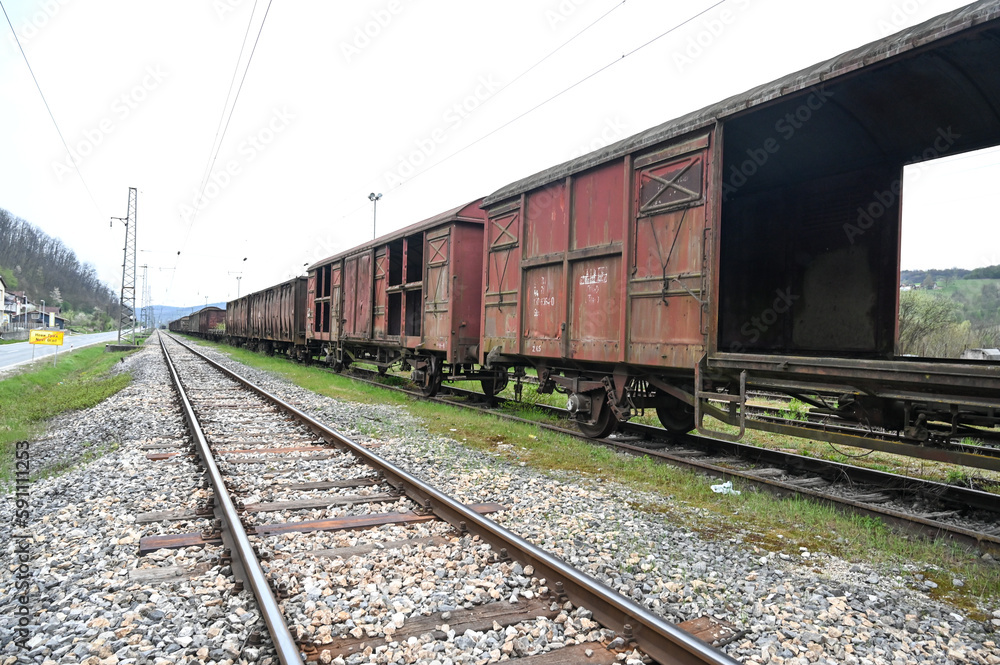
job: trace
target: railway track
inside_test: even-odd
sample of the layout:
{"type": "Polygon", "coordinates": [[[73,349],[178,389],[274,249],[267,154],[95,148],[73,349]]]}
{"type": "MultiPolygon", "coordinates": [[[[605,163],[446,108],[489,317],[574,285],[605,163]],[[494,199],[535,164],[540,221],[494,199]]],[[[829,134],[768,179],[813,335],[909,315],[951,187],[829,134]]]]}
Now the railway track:
{"type": "Polygon", "coordinates": [[[506,652],[512,661],[533,665],[634,662],[735,664],[733,660],[701,640],[724,642],[739,635],[735,628],[706,616],[674,626],[483,516],[504,508],[498,504],[464,505],[237,375],[178,342],[159,337],[191,434],[191,451],[150,451],[151,461],[181,461],[189,455],[206,473],[198,503],[137,518],[143,524],[204,524],[200,532],[184,532],[181,527],[141,539],[140,553],[180,547],[219,547],[236,580],[233,591],[251,588],[270,634],[276,658],[283,663],[323,662],[380,649],[421,660],[484,647],[488,659],[506,652]],[[401,589],[418,581],[423,594],[448,600],[419,610],[401,589]],[[471,636],[490,635],[497,649],[484,637],[479,645],[471,636]],[[565,645],[550,650],[544,643],[565,645]]]}
{"type": "MultiPolygon", "coordinates": [[[[994,555],[1000,554],[1000,501],[994,493],[899,475],[792,453],[690,434],[675,437],[659,427],[625,422],[616,434],[601,442],[631,454],[647,456],[663,462],[707,473],[721,479],[742,482],[779,495],[804,497],[857,513],[879,518],[909,532],[932,538],[949,539],[994,555]]],[[[429,399],[483,411],[586,439],[573,428],[521,419],[488,407],[482,393],[445,385],[442,390],[471,401],[464,403],[439,397],[429,399]]],[[[417,391],[387,385],[375,379],[372,371],[367,379],[358,375],[353,378],[386,388],[401,390],[418,398],[427,399],[417,391]]],[[[536,408],[564,419],[568,413],[557,406],[536,404],[536,408]]],[[[504,398],[493,398],[499,404],[504,398]]]]}

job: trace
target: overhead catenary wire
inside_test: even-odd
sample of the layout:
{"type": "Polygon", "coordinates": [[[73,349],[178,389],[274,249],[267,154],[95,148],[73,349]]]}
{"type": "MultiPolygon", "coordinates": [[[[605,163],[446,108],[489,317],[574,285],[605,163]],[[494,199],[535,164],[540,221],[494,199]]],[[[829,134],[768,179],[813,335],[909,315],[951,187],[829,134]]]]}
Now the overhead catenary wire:
{"type": "Polygon", "coordinates": [[[627,52],[623,53],[621,57],[614,60],[594,71],[514,117],[424,169],[393,188],[393,191],[400,189],[414,180],[461,153],[493,135],[558,98],[573,89],[636,53],[677,30],[711,10],[723,4],[727,0],[719,0],[711,5],[649,40],[627,52]]]}
{"type": "MultiPolygon", "coordinates": [[[[624,53],[619,57],[601,67],[510,119],[436,162],[392,188],[392,191],[397,191],[422,175],[462,153],[523,118],[557,99],[568,92],[622,61],[681,28],[719,6],[727,0],[718,0],[654,37],[624,53]]],[[[614,6],[522,72],[492,95],[490,99],[496,96],[501,91],[510,87],[517,81],[525,76],[571,42],[603,20],[614,11],[622,6],[626,0],[622,0],[614,6]]],[[[369,205],[366,201],[338,218],[343,220],[365,208],[369,205]]],[[[194,225],[193,220],[187,232],[182,249],[186,244],[194,225]]],[[[221,139],[218,147],[221,149],[221,139]]]]}
{"type": "MultiPolygon", "coordinates": [[[[252,48],[238,86],[220,135],[217,128],[217,140],[213,139],[213,147],[207,167],[198,190],[198,194],[194,201],[196,206],[177,255],[175,263],[176,268],[189,240],[200,210],[196,203],[202,199],[211,176],[211,172],[223,144],[226,133],[238,102],[239,96],[245,81],[271,7],[273,0],[269,0],[262,19],[252,48]]],[[[235,79],[246,43],[246,37],[249,33],[256,10],[256,1],[251,15],[231,82],[227,96],[226,105],[232,92],[232,86],[235,79]]],[[[177,272],[175,269],[167,288],[168,296],[177,272]]],[[[223,107],[223,117],[225,117],[226,107],[223,107]]]]}
{"type": "MultiPolygon", "coordinates": [[[[220,136],[217,141],[213,140],[214,153],[210,155],[210,159],[195,202],[201,200],[203,196],[219,153],[223,144],[226,133],[238,102],[239,96],[245,81],[264,27],[273,0],[269,0],[256,37],[231,106],[220,136]]],[[[180,251],[183,251],[199,212],[197,206],[180,251]]],[[[245,40],[241,50],[241,57],[245,44],[245,40]]],[[[253,14],[251,14],[250,23],[253,19],[253,14]]],[[[229,89],[231,94],[232,82],[229,89]]],[[[239,59],[237,65],[237,71],[239,66],[239,59]]],[[[225,107],[222,114],[225,115],[225,107]]]]}
{"type": "MultiPolygon", "coordinates": [[[[395,192],[444,163],[544,106],[613,66],[679,29],[717,7],[724,4],[727,0],[718,0],[707,7],[638,46],[624,53],[618,58],[601,67],[486,133],[427,167],[390,189],[389,191],[395,192]]],[[[559,50],[599,22],[616,9],[624,4],[624,0],[610,10],[516,77],[510,82],[499,90],[503,90],[543,62],[559,50]]],[[[365,208],[367,204],[361,204],[340,217],[341,221],[365,208]]],[[[483,107],[487,98],[479,107],[483,107]]]]}
{"type": "Polygon", "coordinates": [[[214,165],[214,156],[217,155],[216,147],[219,143],[220,134],[225,135],[222,130],[224,122],[226,122],[226,112],[229,107],[229,102],[233,95],[233,91],[253,23],[253,18],[256,14],[258,2],[255,0],[244,36],[239,54],[236,62],[231,80],[213,139],[213,143],[209,151],[205,169],[199,185],[199,190],[203,191],[207,180],[211,174],[211,169],[214,165]]]}
{"type": "Polygon", "coordinates": [[[29,61],[18,36],[7,13],[2,1],[0,1],[0,7],[10,28],[16,43],[20,51],[50,118],[62,143],[79,178],[97,211],[102,217],[106,217],[96,200],[91,190],[83,176],[76,159],[73,158],[73,154],[61,130],[29,61]]]}
{"type": "MultiPolygon", "coordinates": [[[[628,0],[622,0],[616,4],[561,44],[518,74],[508,82],[502,85],[489,97],[481,101],[478,105],[470,114],[479,110],[512,86],[518,81],[545,62],[565,47],[602,21],[615,11],[623,6],[628,0]]],[[[341,220],[356,213],[368,205],[362,204],[340,217],[341,220]]],[[[369,185],[364,185],[363,189],[369,189],[377,185],[375,181],[369,181],[369,185]]],[[[352,187],[350,191],[357,191],[352,187]]],[[[354,196],[350,194],[346,196],[354,196]]]]}

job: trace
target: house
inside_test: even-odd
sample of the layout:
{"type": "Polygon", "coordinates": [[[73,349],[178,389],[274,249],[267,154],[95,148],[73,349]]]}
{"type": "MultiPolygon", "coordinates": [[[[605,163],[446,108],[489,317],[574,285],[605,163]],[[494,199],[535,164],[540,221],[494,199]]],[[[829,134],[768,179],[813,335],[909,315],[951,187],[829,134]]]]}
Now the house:
{"type": "MultiPolygon", "coordinates": [[[[35,329],[39,328],[60,329],[65,329],[66,325],[66,320],[52,312],[53,325],[49,326],[50,318],[48,306],[45,313],[38,310],[30,311],[12,316],[12,328],[19,329],[35,329]]],[[[51,308],[55,310],[59,308],[51,308]]]]}
{"type": "Polygon", "coordinates": [[[13,313],[18,314],[23,313],[27,307],[27,297],[25,291],[12,291],[8,293],[13,295],[15,300],[16,306],[16,311],[13,313]]]}
{"type": "Polygon", "coordinates": [[[5,293],[1,309],[0,307],[0,329],[9,329],[12,324],[13,318],[18,313],[18,305],[16,297],[10,293],[5,293]]]}
{"type": "MultiPolygon", "coordinates": [[[[23,292],[6,290],[6,285],[3,285],[0,291],[3,294],[0,300],[0,329],[5,331],[14,329],[16,327],[15,320],[16,315],[23,311],[26,300],[23,292]]],[[[0,284],[2,284],[2,278],[0,278],[0,284]]]]}

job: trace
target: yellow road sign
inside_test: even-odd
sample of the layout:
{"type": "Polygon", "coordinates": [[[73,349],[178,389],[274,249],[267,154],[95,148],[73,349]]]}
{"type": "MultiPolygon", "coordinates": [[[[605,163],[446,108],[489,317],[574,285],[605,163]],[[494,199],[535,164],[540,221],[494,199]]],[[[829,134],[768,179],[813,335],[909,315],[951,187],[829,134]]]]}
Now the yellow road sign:
{"type": "Polygon", "coordinates": [[[29,344],[37,344],[63,346],[64,338],[64,331],[55,331],[31,330],[29,334],[29,344]]]}

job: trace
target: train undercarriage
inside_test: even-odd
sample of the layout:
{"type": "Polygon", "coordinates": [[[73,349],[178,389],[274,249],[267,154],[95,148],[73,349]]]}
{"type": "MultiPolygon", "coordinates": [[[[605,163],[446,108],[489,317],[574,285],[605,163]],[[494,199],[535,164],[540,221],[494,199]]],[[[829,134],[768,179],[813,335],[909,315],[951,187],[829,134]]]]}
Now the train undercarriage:
{"type": "Polygon", "coordinates": [[[602,438],[611,435],[621,423],[652,410],[664,428],[677,435],[693,431],[718,438],[737,441],[750,429],[1000,471],[1000,405],[986,395],[987,385],[978,385],[974,375],[989,368],[968,364],[949,367],[936,362],[937,372],[930,373],[924,363],[897,363],[895,378],[883,368],[875,368],[882,378],[866,381],[844,375],[825,374],[821,380],[799,376],[791,378],[770,372],[714,367],[704,358],[691,374],[661,374],[625,365],[603,368],[556,366],[543,362],[532,363],[538,373],[540,394],[565,393],[570,417],[587,437],[602,438]],[[797,402],[798,409],[777,415],[757,403],[763,395],[797,402]]]}
{"type": "Polygon", "coordinates": [[[486,397],[493,397],[508,386],[509,376],[505,369],[478,367],[475,363],[449,363],[443,353],[398,347],[364,344],[325,344],[317,356],[339,373],[353,363],[358,362],[374,366],[380,375],[384,375],[392,368],[410,372],[411,381],[418,386],[424,395],[430,397],[435,396],[444,382],[477,381],[486,397]]]}

